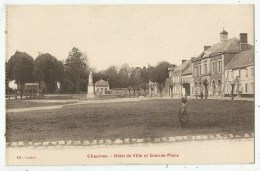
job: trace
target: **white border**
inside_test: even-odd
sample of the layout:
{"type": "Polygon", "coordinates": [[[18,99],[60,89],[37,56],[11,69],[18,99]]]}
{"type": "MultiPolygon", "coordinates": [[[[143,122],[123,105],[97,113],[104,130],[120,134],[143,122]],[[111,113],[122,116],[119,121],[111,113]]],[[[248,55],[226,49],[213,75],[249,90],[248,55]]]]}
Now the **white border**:
{"type": "MultiPolygon", "coordinates": [[[[1,102],[0,111],[0,136],[1,134],[0,143],[0,170],[24,170],[22,171],[29,170],[27,171],[36,170],[43,171],[47,169],[55,171],[64,170],[77,170],[81,171],[90,170],[121,170],[137,170],[141,171],[146,170],[176,170],[180,171],[185,170],[198,170],[209,171],[207,170],[216,171],[224,170],[226,171],[233,170],[237,171],[242,170],[260,170],[260,150],[259,148],[260,140],[258,135],[260,135],[260,115],[260,103],[259,98],[260,92],[258,88],[260,86],[259,81],[259,67],[256,67],[255,70],[255,105],[256,109],[255,116],[255,123],[257,123],[255,129],[255,164],[231,165],[107,165],[97,166],[93,165],[85,166],[61,166],[57,167],[53,166],[37,166],[9,167],[5,166],[5,146],[4,144],[5,140],[4,136],[5,124],[5,92],[4,94],[5,84],[0,84],[0,104],[1,102]]],[[[0,83],[5,83],[4,82],[5,72],[4,68],[5,56],[5,4],[11,5],[47,4],[66,4],[70,5],[81,4],[231,4],[255,4],[255,47],[256,51],[255,56],[255,66],[260,66],[260,57],[259,52],[260,48],[259,44],[260,38],[259,32],[260,28],[259,26],[260,22],[260,1],[254,0],[203,0],[135,0],[128,1],[124,0],[57,0],[37,0],[39,1],[31,0],[5,0],[2,2],[1,0],[0,13],[0,56],[1,54],[0,63],[0,83]]]]}

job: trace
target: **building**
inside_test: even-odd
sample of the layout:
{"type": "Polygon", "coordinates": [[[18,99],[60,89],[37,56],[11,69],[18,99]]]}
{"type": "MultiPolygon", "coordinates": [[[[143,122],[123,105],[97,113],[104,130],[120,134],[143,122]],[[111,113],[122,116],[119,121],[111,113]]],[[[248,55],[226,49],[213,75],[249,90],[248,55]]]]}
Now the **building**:
{"type": "Polygon", "coordinates": [[[39,95],[39,86],[40,88],[39,83],[25,83],[24,88],[27,96],[28,94],[31,98],[31,96],[35,96],[39,95]]]}
{"type": "Polygon", "coordinates": [[[193,82],[192,71],[191,62],[189,59],[188,67],[181,73],[182,85],[184,89],[183,94],[184,95],[190,96],[192,93],[193,82]]]}
{"type": "Polygon", "coordinates": [[[240,33],[240,39],[234,38],[228,39],[228,32],[224,30],[220,33],[220,42],[212,46],[204,46],[204,51],[197,57],[192,59],[192,75],[194,83],[192,88],[193,95],[197,95],[201,92],[210,96],[218,96],[223,95],[223,91],[225,83],[225,74],[224,69],[235,56],[242,51],[253,49],[253,46],[248,44],[247,39],[247,33],[240,33]]]}
{"type": "Polygon", "coordinates": [[[253,97],[254,95],[254,50],[246,50],[248,51],[244,51],[237,54],[225,68],[225,78],[226,82],[225,89],[225,95],[229,95],[231,94],[232,86],[233,83],[233,94],[238,96],[241,97],[253,97]]]}
{"type": "Polygon", "coordinates": [[[167,96],[168,96],[172,97],[173,95],[173,72],[176,68],[178,66],[174,65],[170,65],[168,69],[169,74],[169,78],[166,78],[165,85],[165,90],[167,94],[167,96]]]}
{"type": "Polygon", "coordinates": [[[99,95],[102,95],[106,93],[106,91],[109,91],[109,83],[108,82],[101,79],[102,80],[97,81],[95,84],[95,93],[99,95]]]}
{"type": "Polygon", "coordinates": [[[172,93],[173,96],[176,95],[182,96],[187,95],[189,96],[191,91],[191,85],[193,82],[191,64],[191,60],[182,60],[182,64],[173,70],[170,70],[170,74],[169,74],[173,84],[172,93]]]}

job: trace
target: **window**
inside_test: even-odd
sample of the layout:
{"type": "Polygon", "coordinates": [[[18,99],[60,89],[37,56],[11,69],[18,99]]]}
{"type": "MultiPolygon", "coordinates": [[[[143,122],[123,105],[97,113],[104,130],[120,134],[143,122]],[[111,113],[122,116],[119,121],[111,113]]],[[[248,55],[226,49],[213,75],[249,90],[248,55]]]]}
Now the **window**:
{"type": "Polygon", "coordinates": [[[220,74],[221,70],[221,61],[218,61],[218,71],[220,74]]]}
{"type": "Polygon", "coordinates": [[[204,63],[204,74],[207,74],[207,63],[204,63]]]}
{"type": "Polygon", "coordinates": [[[248,86],[249,85],[245,84],[245,91],[247,94],[248,90],[248,86]]]}
{"type": "Polygon", "coordinates": [[[231,80],[234,80],[234,73],[232,69],[231,72],[231,80]]]}
{"type": "Polygon", "coordinates": [[[201,75],[201,65],[199,65],[199,75],[201,75]]]}
{"type": "Polygon", "coordinates": [[[251,68],[251,76],[254,77],[254,70],[255,69],[251,68]]]}
{"type": "Polygon", "coordinates": [[[212,73],[215,73],[215,62],[212,62],[212,73]]]}
{"type": "Polygon", "coordinates": [[[254,93],[254,83],[251,83],[251,92],[254,93]]]}

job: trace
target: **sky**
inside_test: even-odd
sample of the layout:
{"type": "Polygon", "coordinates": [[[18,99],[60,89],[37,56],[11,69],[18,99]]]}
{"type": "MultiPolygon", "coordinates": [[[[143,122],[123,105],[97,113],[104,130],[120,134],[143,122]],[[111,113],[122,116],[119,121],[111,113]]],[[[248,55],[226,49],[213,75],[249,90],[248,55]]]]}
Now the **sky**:
{"type": "Polygon", "coordinates": [[[239,37],[239,33],[248,33],[248,42],[253,45],[254,39],[254,25],[253,21],[254,5],[84,5],[28,6],[24,5],[22,6],[7,6],[7,23],[6,27],[7,31],[6,48],[7,48],[6,61],[18,50],[27,53],[35,58],[41,53],[49,53],[58,59],[64,61],[68,56],[70,50],[74,47],[78,48],[87,55],[90,67],[94,68],[98,71],[105,69],[112,65],[120,66],[127,62],[132,67],[154,65],[161,61],[167,61],[173,64],[180,65],[182,59],[188,60],[192,57],[198,56],[203,50],[204,45],[213,45],[220,41],[219,34],[224,28],[228,33],[228,38],[239,37]]]}

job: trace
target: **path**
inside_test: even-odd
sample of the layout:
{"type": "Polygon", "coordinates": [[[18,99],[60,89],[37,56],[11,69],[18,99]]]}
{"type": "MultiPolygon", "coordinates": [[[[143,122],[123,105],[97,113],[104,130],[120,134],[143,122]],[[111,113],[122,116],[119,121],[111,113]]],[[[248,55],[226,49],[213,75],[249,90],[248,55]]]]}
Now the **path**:
{"type": "MultiPolygon", "coordinates": [[[[48,106],[33,107],[27,108],[9,109],[6,110],[6,114],[7,113],[24,112],[36,110],[43,110],[54,109],[58,109],[67,106],[76,105],[85,104],[89,104],[106,103],[110,103],[127,102],[131,102],[145,100],[152,100],[149,98],[116,98],[118,99],[113,99],[95,100],[79,100],[78,102],[69,104],[54,105],[48,106]]],[[[54,102],[51,100],[46,100],[48,101],[42,100],[34,100],[34,102],[38,101],[42,101],[39,103],[50,102],[54,102]]],[[[61,100],[55,100],[55,102],[60,102],[61,100]]],[[[65,104],[64,100],[62,100],[65,104]]]]}

